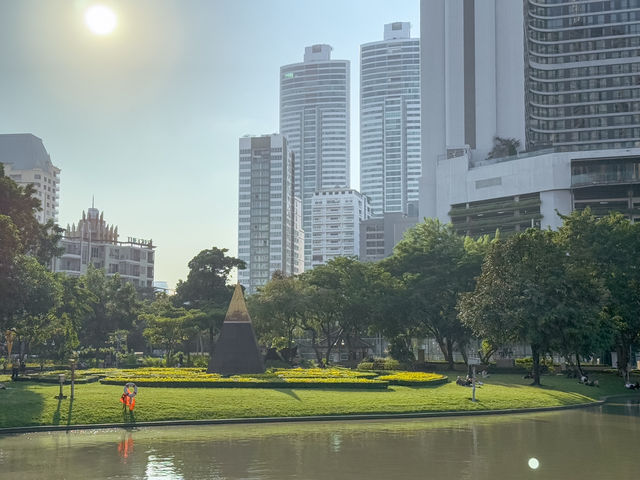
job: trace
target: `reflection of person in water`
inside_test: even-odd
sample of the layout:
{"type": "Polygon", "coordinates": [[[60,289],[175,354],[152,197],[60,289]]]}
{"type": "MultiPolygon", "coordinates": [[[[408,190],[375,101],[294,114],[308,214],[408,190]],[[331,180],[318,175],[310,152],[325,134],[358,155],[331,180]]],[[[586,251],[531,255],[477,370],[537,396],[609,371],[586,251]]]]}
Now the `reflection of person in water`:
{"type": "Polygon", "coordinates": [[[118,445],[118,452],[120,457],[126,460],[133,451],[134,442],[131,434],[127,434],[129,435],[121,441],[118,445]]]}

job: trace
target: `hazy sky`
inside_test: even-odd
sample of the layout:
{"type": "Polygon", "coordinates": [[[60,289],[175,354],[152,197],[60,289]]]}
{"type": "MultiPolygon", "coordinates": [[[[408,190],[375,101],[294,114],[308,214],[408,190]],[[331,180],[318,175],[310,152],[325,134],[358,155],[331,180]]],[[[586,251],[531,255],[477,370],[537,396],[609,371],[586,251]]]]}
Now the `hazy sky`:
{"type": "Polygon", "coordinates": [[[332,58],[351,60],[351,187],[359,188],[359,44],[382,39],[384,23],[408,20],[412,25],[412,36],[419,37],[419,0],[103,0],[0,0],[0,133],[32,133],[41,138],[55,165],[62,169],[59,223],[63,226],[77,221],[95,194],[95,207],[104,212],[106,222],[118,225],[121,237],[152,238],[157,247],[155,279],[168,281],[171,287],[188,273],[187,262],[201,250],[215,246],[237,253],[238,138],[243,135],[278,132],[279,66],[302,61],[305,46],[323,42],[333,46],[332,58]],[[95,3],[111,6],[118,16],[118,28],[109,36],[93,36],[84,23],[84,10],[95,3]]]}

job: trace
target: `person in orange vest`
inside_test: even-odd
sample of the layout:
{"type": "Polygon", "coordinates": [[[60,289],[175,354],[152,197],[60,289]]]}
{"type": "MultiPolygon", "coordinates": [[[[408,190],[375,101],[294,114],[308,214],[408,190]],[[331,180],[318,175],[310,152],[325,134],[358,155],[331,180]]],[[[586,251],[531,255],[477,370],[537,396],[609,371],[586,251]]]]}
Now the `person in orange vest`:
{"type": "Polygon", "coordinates": [[[120,402],[123,403],[123,407],[125,408],[128,406],[130,411],[133,411],[135,406],[135,397],[137,394],[137,387],[134,383],[128,382],[124,387],[124,392],[120,398],[120,402]]]}

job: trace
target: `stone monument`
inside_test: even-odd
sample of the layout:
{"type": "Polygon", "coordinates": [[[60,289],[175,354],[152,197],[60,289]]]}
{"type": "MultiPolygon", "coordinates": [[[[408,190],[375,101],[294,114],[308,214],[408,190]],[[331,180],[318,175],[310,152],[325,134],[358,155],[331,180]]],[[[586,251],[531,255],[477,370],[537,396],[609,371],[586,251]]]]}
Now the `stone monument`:
{"type": "Polygon", "coordinates": [[[212,357],[209,362],[208,373],[217,373],[225,375],[261,373],[265,371],[263,360],[256,339],[249,314],[247,310],[241,285],[237,283],[212,357]]]}

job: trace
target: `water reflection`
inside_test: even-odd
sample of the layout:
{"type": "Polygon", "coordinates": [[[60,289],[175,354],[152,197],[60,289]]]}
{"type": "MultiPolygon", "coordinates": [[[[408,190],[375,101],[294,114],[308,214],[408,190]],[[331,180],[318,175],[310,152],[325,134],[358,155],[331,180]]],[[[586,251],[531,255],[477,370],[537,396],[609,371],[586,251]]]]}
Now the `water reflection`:
{"type": "Polygon", "coordinates": [[[495,416],[404,421],[373,421],[194,427],[179,427],[155,429],[85,431],[7,436],[0,438],[0,477],[24,480],[50,478],[204,479],[354,479],[423,478],[482,479],[632,478],[636,477],[635,448],[640,442],[640,404],[633,402],[618,402],[605,407],[523,416],[495,416]]]}

